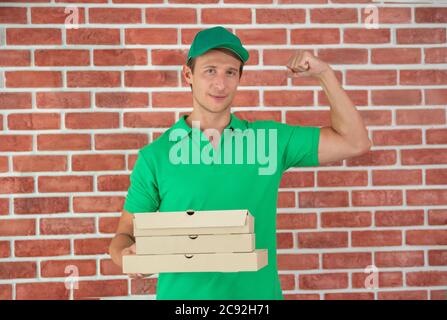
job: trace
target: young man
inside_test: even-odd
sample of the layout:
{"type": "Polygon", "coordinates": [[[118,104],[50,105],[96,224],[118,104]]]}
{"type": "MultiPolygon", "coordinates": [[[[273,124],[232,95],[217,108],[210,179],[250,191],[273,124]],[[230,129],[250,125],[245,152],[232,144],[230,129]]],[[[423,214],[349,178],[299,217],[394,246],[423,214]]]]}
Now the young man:
{"type": "MultiPolygon", "coordinates": [[[[114,262],[121,267],[123,254],[135,254],[135,246],[133,237],[132,214],[157,211],[216,210],[248,209],[255,219],[256,249],[268,249],[268,265],[257,272],[237,272],[159,273],[156,299],[283,299],[278,273],[276,254],[276,215],[278,188],[283,172],[291,167],[315,166],[356,156],[368,151],[371,144],[361,118],[353,104],[342,88],[329,65],[308,52],[299,51],[289,59],[287,76],[305,76],[317,78],[323,87],[331,105],[332,127],[294,126],[274,121],[258,121],[250,122],[237,118],[230,110],[239,84],[243,66],[249,57],[248,51],[243,47],[239,38],[221,26],[200,31],[195,37],[189,51],[187,65],[182,66],[184,78],[191,87],[193,96],[193,110],[189,116],[184,115],[175,124],[156,140],[140,150],[130,178],[130,185],[116,235],[110,246],[110,253],[114,262]]],[[[137,279],[144,275],[129,275],[137,279]]]]}

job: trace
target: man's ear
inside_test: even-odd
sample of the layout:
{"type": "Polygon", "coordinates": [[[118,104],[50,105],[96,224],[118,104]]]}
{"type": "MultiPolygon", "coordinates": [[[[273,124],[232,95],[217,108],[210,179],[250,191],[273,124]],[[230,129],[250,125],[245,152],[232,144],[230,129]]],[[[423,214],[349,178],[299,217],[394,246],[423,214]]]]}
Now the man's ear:
{"type": "Polygon", "coordinates": [[[192,74],[191,70],[187,65],[183,65],[183,69],[182,72],[184,76],[185,80],[188,84],[192,84],[192,74]]]}

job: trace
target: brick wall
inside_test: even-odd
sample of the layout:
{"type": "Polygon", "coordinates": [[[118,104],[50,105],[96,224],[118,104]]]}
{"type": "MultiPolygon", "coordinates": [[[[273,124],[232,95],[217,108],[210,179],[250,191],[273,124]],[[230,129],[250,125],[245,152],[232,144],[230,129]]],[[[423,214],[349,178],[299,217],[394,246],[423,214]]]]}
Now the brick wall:
{"type": "Polygon", "coordinates": [[[111,261],[106,251],[116,228],[138,149],[154,140],[184,113],[191,110],[191,92],[180,72],[193,36],[202,27],[224,25],[237,34],[250,52],[233,109],[240,117],[248,119],[271,119],[297,125],[326,126],[330,124],[328,100],[316,81],[301,78],[287,79],[285,73],[286,62],[297,47],[310,50],[330,64],[362,115],[374,145],[368,154],[316,168],[294,168],[285,173],[280,188],[278,206],[278,261],[282,286],[286,299],[447,299],[447,141],[446,116],[447,92],[446,5],[383,4],[378,7],[379,29],[365,28],[370,1],[284,0],[223,1],[53,0],[26,1],[2,1],[0,11],[0,299],[32,299],[36,298],[77,299],[131,296],[153,298],[157,279],[129,280],[111,261]],[[365,268],[370,265],[377,266],[379,289],[365,289],[365,268]],[[64,281],[74,274],[70,266],[76,266],[79,276],[78,289],[66,290],[64,281]],[[69,28],[63,23],[76,11],[64,9],[75,7],[79,15],[79,28],[69,28]]]}

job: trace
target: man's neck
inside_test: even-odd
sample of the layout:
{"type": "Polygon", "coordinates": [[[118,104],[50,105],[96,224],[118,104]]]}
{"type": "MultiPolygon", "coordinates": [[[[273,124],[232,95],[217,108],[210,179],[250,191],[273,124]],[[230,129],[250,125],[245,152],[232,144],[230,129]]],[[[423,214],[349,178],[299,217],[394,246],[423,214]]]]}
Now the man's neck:
{"type": "Polygon", "coordinates": [[[216,129],[221,135],[226,125],[227,127],[231,120],[231,109],[229,108],[221,113],[199,112],[201,111],[194,110],[186,119],[187,124],[192,128],[192,121],[199,121],[200,129],[203,131],[207,129],[216,129]]]}

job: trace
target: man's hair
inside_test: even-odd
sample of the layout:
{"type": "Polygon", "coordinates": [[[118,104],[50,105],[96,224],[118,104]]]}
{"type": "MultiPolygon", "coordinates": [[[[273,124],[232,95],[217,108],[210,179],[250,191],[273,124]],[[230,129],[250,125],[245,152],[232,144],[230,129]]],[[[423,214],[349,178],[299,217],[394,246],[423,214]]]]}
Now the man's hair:
{"type": "MultiPolygon", "coordinates": [[[[243,71],[244,63],[237,54],[236,54],[230,50],[223,48],[214,48],[215,50],[224,51],[228,53],[239,60],[241,63],[239,69],[239,79],[241,78],[243,71]]],[[[194,69],[196,60],[196,56],[195,58],[191,58],[186,64],[191,70],[192,73],[194,73],[194,69]]],[[[190,85],[192,91],[192,86],[190,83],[190,85]]]]}

